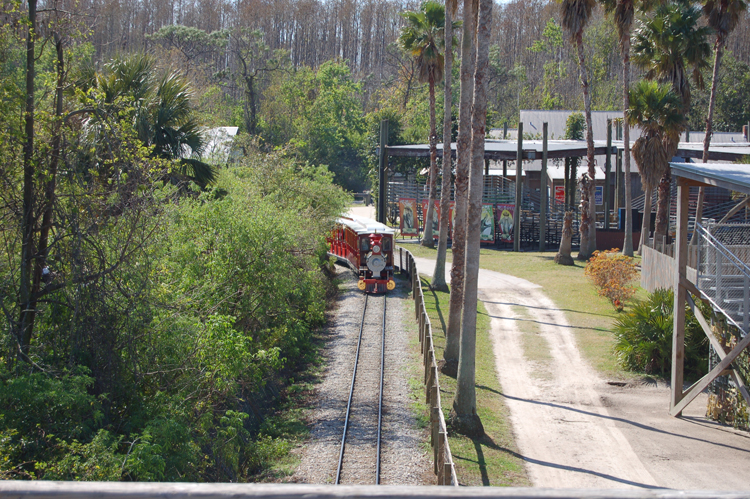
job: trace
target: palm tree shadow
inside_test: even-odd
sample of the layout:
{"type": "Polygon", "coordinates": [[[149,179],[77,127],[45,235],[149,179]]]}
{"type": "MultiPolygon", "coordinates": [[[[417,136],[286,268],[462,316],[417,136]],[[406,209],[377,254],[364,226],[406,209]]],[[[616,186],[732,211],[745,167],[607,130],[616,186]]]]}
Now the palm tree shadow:
{"type": "Polygon", "coordinates": [[[422,283],[423,285],[423,289],[429,289],[432,294],[435,301],[435,309],[438,315],[441,325],[442,331],[446,332],[447,328],[440,304],[440,301],[435,290],[433,290],[431,286],[427,285],[424,279],[422,283]]]}

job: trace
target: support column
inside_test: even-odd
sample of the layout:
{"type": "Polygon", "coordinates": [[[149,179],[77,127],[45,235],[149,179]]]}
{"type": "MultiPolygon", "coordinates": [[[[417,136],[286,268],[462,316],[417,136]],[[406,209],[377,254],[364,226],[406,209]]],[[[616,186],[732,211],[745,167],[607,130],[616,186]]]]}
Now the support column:
{"type": "Polygon", "coordinates": [[[611,157],[612,135],[612,123],[611,119],[607,119],[607,146],[605,162],[605,179],[603,192],[604,212],[604,229],[608,231],[610,222],[610,209],[611,205],[610,186],[611,157]]]}
{"type": "Polygon", "coordinates": [[[689,186],[685,178],[677,177],[677,217],[674,282],[674,308],[671,379],[670,414],[677,417],[681,415],[681,410],[674,412],[675,406],[683,399],[685,335],[685,321],[686,289],[683,283],[686,281],[688,217],[689,209],[689,186]]]}
{"type": "Polygon", "coordinates": [[[548,138],[548,123],[544,121],[542,134],[543,136],[543,146],[541,172],[540,195],[540,209],[539,232],[539,251],[542,252],[546,250],[546,233],[547,211],[548,200],[547,181],[548,138]]]}
{"type": "Polygon", "coordinates": [[[516,174],[515,178],[516,184],[514,218],[514,251],[519,252],[520,250],[520,221],[522,197],[522,180],[523,140],[523,123],[519,121],[518,128],[518,142],[516,166],[516,174]]]}
{"type": "Polygon", "coordinates": [[[379,171],[378,175],[379,183],[377,213],[377,221],[384,224],[386,223],[387,195],[387,177],[386,173],[387,163],[387,152],[388,130],[388,120],[382,120],[380,124],[379,171]]]}

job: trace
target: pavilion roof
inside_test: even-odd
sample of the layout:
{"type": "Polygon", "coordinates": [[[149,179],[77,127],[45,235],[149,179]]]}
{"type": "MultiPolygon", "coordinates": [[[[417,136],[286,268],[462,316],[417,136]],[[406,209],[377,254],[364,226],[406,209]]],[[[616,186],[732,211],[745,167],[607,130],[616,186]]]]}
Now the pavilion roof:
{"type": "Polygon", "coordinates": [[[674,176],[685,178],[693,181],[698,184],[708,185],[722,187],[734,191],[750,194],[750,164],[706,163],[670,163],[671,169],[674,176]]]}

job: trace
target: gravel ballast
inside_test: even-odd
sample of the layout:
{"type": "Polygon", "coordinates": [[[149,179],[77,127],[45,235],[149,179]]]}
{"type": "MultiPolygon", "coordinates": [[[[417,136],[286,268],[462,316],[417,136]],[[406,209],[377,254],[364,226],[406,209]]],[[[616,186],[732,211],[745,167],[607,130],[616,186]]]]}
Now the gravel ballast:
{"type": "MultiPolygon", "coordinates": [[[[314,407],[310,416],[312,423],[310,438],[300,452],[302,461],[290,481],[301,483],[331,484],[335,481],[346,409],[351,382],[365,296],[357,287],[357,277],[348,269],[337,267],[340,291],[328,321],[329,325],[323,352],[326,364],[321,383],[317,386],[314,407]]],[[[397,289],[388,293],[387,308],[382,438],[380,483],[394,485],[432,485],[436,482],[431,463],[427,431],[419,429],[412,407],[413,400],[409,386],[410,366],[419,361],[416,353],[410,350],[409,334],[413,327],[406,327],[411,317],[406,281],[397,279],[397,289]]],[[[360,355],[360,361],[341,478],[341,484],[375,484],[375,434],[377,430],[378,388],[380,369],[380,326],[382,322],[383,298],[379,295],[370,295],[360,355]],[[375,330],[369,336],[367,329],[375,330]]]]}

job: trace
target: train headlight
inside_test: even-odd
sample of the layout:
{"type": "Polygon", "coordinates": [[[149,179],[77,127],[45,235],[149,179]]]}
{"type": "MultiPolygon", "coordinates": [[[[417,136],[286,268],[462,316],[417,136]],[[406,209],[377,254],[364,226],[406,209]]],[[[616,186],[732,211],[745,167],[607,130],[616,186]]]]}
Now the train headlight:
{"type": "Polygon", "coordinates": [[[375,253],[380,253],[381,251],[381,247],[377,244],[375,244],[372,248],[372,252],[375,253]]]}
{"type": "Polygon", "coordinates": [[[359,280],[357,285],[359,290],[364,291],[366,287],[366,284],[364,280],[359,280]]]}
{"type": "Polygon", "coordinates": [[[387,290],[391,291],[391,290],[395,289],[396,284],[394,280],[389,280],[387,283],[386,288],[387,286],[387,290]]]}

